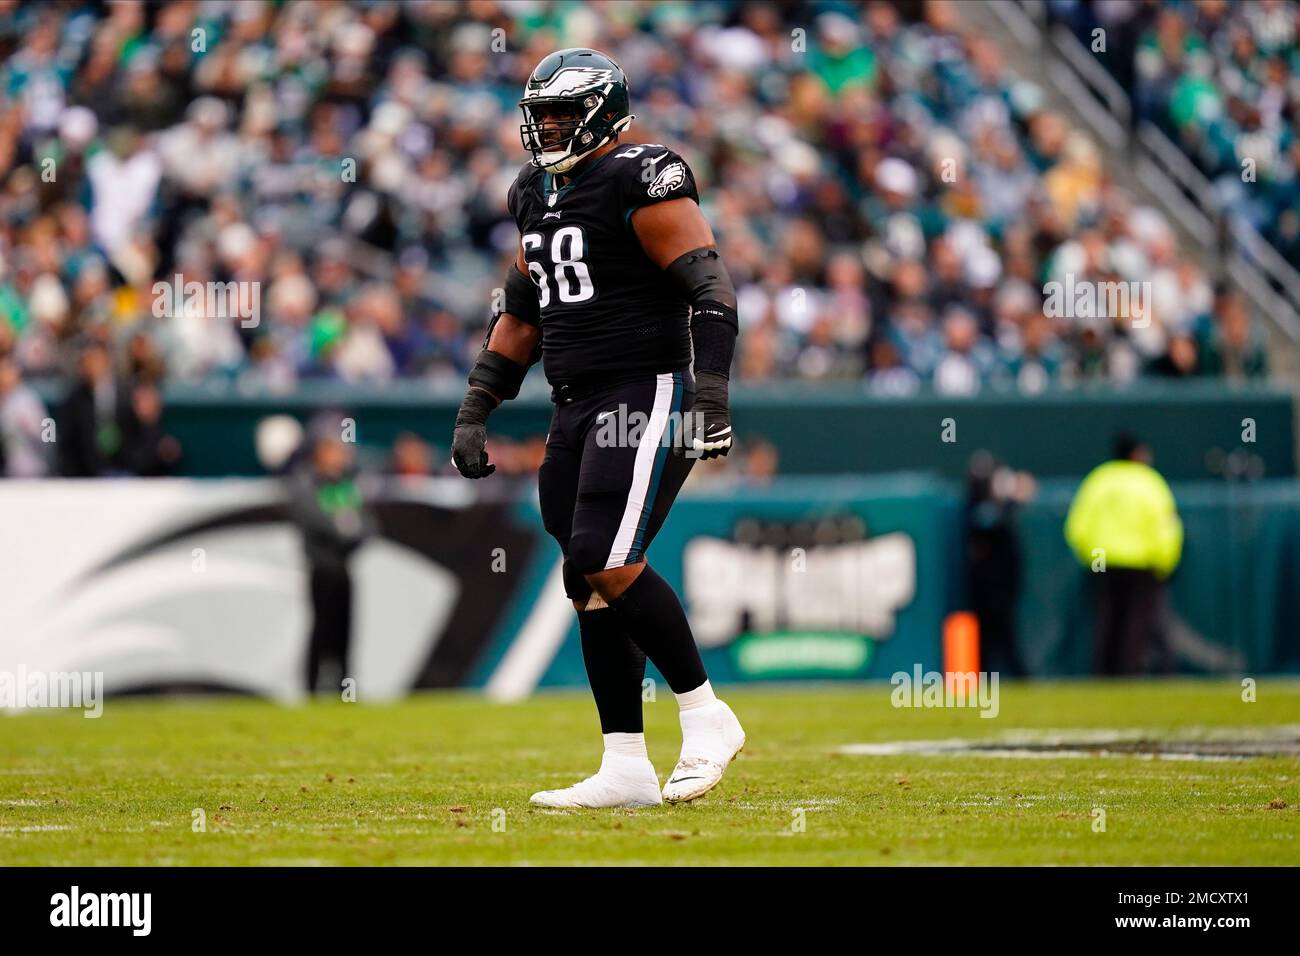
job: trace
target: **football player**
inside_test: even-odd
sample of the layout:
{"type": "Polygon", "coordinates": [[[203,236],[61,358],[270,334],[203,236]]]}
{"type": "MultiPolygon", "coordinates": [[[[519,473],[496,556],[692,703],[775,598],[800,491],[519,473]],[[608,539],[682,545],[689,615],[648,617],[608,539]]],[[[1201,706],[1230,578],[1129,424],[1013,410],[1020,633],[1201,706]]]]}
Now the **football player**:
{"type": "Polygon", "coordinates": [[[726,455],[732,443],[727,384],[738,329],[735,292],[699,205],[693,174],[683,158],[664,145],[620,142],[632,120],[626,76],[610,56],[577,47],[550,54],[535,67],[523,91],[521,138],[531,157],[509,190],[508,204],[522,235],[515,263],[506,277],[504,303],[493,318],[458,414],[453,439],[453,462],[464,477],[481,478],[495,470],[485,452],[485,421],[500,402],[516,397],[529,366],[540,356],[555,406],[539,476],[540,506],[545,527],[562,548],[564,587],[578,614],[583,654],[604,737],[604,753],[598,773],[565,789],[536,792],[530,801],[548,807],[633,807],[691,800],[714,788],[746,739],[739,721],[709,684],[686,614],[671,587],[645,562],[645,554],[696,459],[726,455]],[[679,762],[661,791],[644,740],[641,699],[646,658],[658,668],[679,701],[683,741],[679,762]]]}

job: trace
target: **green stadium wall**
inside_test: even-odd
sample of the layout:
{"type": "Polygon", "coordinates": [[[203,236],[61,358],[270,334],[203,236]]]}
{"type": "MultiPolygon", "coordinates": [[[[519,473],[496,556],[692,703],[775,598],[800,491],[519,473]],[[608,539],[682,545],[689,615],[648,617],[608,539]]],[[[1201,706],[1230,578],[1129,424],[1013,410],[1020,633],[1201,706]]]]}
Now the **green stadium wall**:
{"type": "MultiPolygon", "coordinates": [[[[854,387],[816,387],[794,384],[734,388],[734,421],[740,437],[764,437],[778,448],[782,474],[865,474],[920,469],[959,479],[973,451],[984,447],[1009,463],[1041,477],[1078,477],[1107,456],[1115,433],[1126,429],[1146,439],[1155,449],[1158,467],[1173,481],[1220,477],[1223,460],[1235,450],[1249,456],[1256,478],[1296,475],[1296,444],[1293,396],[1282,390],[1207,383],[1162,386],[1146,384],[1125,389],[1054,391],[1031,397],[995,393],[960,399],[924,394],[905,399],[875,398],[854,387]],[[1254,423],[1254,442],[1242,443],[1246,420],[1254,423]],[[951,441],[943,441],[946,420],[951,420],[951,441]]],[[[360,444],[385,449],[400,432],[411,430],[445,449],[463,390],[435,390],[426,384],[406,381],[382,387],[346,387],[331,383],[308,383],[289,396],[242,395],[230,388],[170,387],[164,424],[183,442],[184,476],[253,476],[261,473],[252,444],[256,422],[266,415],[283,412],[303,418],[322,406],[343,409],[355,416],[360,444]]],[[[546,434],[552,407],[536,379],[528,396],[506,404],[491,418],[494,433],[512,437],[546,434]]]]}

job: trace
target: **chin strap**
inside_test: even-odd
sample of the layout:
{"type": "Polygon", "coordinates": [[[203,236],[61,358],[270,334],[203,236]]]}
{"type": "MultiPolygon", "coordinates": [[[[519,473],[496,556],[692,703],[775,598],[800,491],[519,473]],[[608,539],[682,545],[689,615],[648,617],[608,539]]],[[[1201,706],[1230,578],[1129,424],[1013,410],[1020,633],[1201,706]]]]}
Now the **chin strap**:
{"type": "Polygon", "coordinates": [[[635,114],[630,114],[617,122],[610,133],[596,144],[577,156],[566,157],[554,164],[537,163],[542,168],[553,173],[562,174],[566,172],[583,159],[613,140],[628,128],[635,118],[635,114]]]}
{"type": "Polygon", "coordinates": [[[572,169],[575,165],[610,141],[608,136],[581,154],[566,157],[554,164],[541,167],[554,174],[562,174],[572,169]]]}

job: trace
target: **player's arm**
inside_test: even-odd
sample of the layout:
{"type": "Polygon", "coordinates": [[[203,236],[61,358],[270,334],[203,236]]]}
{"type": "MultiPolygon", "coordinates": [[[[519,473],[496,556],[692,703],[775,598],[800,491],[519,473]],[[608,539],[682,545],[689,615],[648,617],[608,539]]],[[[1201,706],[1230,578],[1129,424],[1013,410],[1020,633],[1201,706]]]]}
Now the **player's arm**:
{"type": "Polygon", "coordinates": [[[718,252],[712,231],[694,199],[683,197],[638,208],[631,217],[632,226],[648,258],[666,272],[692,306],[691,329],[696,387],[695,411],[703,418],[703,429],[693,434],[693,446],[703,459],[728,454],[733,441],[729,409],[729,376],[738,330],[735,289],[718,252]]]}
{"type": "Polygon", "coordinates": [[[501,402],[516,397],[528,369],[536,359],[540,340],[539,309],[535,286],[527,276],[527,266],[520,246],[515,263],[508,270],[503,304],[490,323],[484,345],[468,378],[469,387],[457,415],[452,444],[452,461],[460,473],[467,478],[484,478],[495,470],[485,451],[487,417],[501,402]]]}

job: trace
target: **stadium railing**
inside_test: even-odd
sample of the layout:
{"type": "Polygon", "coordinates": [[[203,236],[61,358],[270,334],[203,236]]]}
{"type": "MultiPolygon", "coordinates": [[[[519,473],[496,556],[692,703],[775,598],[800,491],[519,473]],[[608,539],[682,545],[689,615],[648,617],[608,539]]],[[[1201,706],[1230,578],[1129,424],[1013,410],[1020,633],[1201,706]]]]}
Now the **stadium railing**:
{"type": "Polygon", "coordinates": [[[1125,132],[1131,120],[1131,102],[1125,92],[1066,27],[1050,22],[1047,5],[1038,0],[995,0],[991,7],[1008,28],[1008,33],[1023,47],[1045,57],[1055,54],[1047,64],[1049,74],[1099,134],[1114,148],[1123,148],[1126,143],[1141,182],[1161,199],[1203,249],[1222,255],[1227,274],[1245,291],[1260,312],[1274,322],[1294,348],[1300,349],[1300,273],[1282,258],[1251,224],[1218,203],[1210,183],[1172,141],[1154,124],[1142,121],[1131,136],[1125,132]]]}

